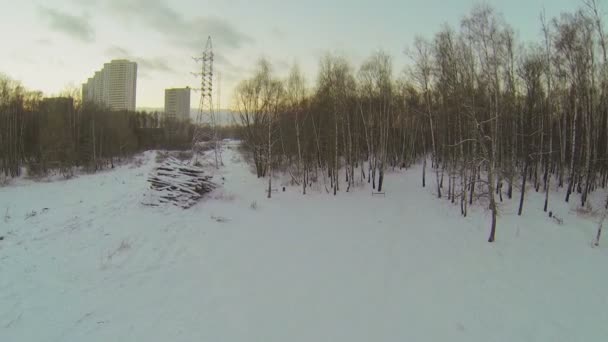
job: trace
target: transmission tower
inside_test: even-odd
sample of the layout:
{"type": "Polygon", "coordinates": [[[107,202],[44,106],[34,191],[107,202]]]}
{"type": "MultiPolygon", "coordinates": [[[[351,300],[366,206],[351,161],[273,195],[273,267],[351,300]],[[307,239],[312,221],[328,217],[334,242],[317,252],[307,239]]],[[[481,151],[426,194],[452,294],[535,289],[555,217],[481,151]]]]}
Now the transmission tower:
{"type": "Polygon", "coordinates": [[[201,72],[194,75],[201,77],[201,86],[199,90],[201,94],[199,105],[199,110],[195,124],[195,128],[192,145],[192,149],[195,156],[200,150],[201,144],[205,142],[211,143],[214,149],[215,161],[216,168],[219,168],[219,148],[220,150],[217,131],[217,125],[213,103],[213,80],[214,76],[213,69],[213,64],[214,58],[211,35],[209,36],[205,47],[202,56],[193,58],[197,61],[201,63],[201,72]]]}

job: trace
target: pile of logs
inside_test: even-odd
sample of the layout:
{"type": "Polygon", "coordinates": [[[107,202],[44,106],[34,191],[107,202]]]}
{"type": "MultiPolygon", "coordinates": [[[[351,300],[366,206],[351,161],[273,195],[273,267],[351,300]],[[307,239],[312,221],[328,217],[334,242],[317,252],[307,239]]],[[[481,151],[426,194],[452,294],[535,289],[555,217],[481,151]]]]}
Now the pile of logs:
{"type": "Polygon", "coordinates": [[[206,194],[210,192],[216,188],[216,184],[212,180],[212,176],[205,175],[203,169],[199,167],[188,165],[181,161],[173,157],[169,157],[155,170],[149,176],[148,181],[152,190],[144,204],[153,206],[157,206],[163,203],[170,203],[185,209],[191,207],[206,194]]]}

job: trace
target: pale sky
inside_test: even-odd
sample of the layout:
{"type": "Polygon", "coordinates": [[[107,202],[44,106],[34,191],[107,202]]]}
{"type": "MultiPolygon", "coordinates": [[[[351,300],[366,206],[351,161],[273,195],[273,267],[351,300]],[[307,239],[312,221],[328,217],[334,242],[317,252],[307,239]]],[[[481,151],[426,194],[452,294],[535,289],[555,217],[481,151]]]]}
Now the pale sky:
{"type": "MultiPolygon", "coordinates": [[[[198,80],[189,73],[199,70],[191,57],[201,53],[207,36],[212,35],[216,60],[215,69],[221,74],[221,107],[228,107],[232,99],[232,91],[238,80],[247,77],[256,60],[262,56],[271,60],[277,75],[285,75],[292,63],[298,62],[307,76],[310,85],[314,84],[319,57],[328,51],[347,56],[356,66],[372,52],[380,48],[393,56],[395,70],[400,71],[408,61],[403,52],[416,35],[431,37],[445,22],[458,29],[461,18],[479,1],[468,0],[172,0],[0,0],[0,29],[3,34],[0,50],[0,72],[20,81],[28,88],[42,91],[48,95],[56,94],[69,85],[79,86],[106,62],[115,58],[127,58],[138,62],[137,107],[164,107],[164,88],[197,86],[198,80]]],[[[521,41],[540,40],[539,14],[544,7],[548,18],[576,9],[582,2],[575,0],[492,0],[484,2],[494,7],[516,31],[521,41]]],[[[197,107],[198,93],[192,93],[192,106],[197,107]]]]}

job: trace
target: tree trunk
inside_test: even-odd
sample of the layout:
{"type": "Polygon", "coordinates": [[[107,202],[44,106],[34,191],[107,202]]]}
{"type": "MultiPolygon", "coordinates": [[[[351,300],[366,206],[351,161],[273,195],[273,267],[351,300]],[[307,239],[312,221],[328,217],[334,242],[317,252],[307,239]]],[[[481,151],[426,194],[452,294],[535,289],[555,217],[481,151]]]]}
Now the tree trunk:
{"type": "Polygon", "coordinates": [[[272,120],[273,119],[269,118],[268,129],[268,137],[267,158],[267,162],[268,184],[268,189],[267,198],[271,199],[272,187],[272,161],[271,163],[272,157],[272,120]]]}
{"type": "Polygon", "coordinates": [[[528,161],[526,161],[524,165],[524,169],[522,173],[522,183],[520,200],[518,212],[518,216],[522,215],[524,199],[526,190],[526,183],[528,167],[528,161]]]}

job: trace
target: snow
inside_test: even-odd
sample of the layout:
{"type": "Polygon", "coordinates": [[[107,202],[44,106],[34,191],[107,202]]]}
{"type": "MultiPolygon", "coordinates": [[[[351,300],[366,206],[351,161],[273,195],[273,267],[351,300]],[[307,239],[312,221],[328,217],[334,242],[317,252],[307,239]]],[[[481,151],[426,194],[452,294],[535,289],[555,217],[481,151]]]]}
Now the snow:
{"type": "Polygon", "coordinates": [[[516,216],[517,200],[502,205],[495,244],[487,243],[489,216],[480,206],[473,209],[468,218],[461,218],[458,207],[433,196],[433,179],[425,190],[420,187],[421,168],[388,174],[386,180],[386,197],[372,196],[366,187],[335,196],[319,191],[303,196],[295,185],[265,198],[265,180],[256,179],[231,143],[223,153],[225,166],[220,172],[226,183],[188,211],[174,206],[148,207],[140,204],[148,187],[147,176],[156,165],[154,151],[141,155],[142,166],[122,166],[112,171],[48,183],[21,181],[0,189],[0,260],[0,342],[9,341],[294,341],[607,341],[608,323],[608,239],[598,248],[590,248],[598,218],[578,215],[574,203],[564,204],[562,193],[551,194],[552,209],[564,222],[561,226],[542,212],[543,196],[529,190],[523,217],[516,216]]]}

